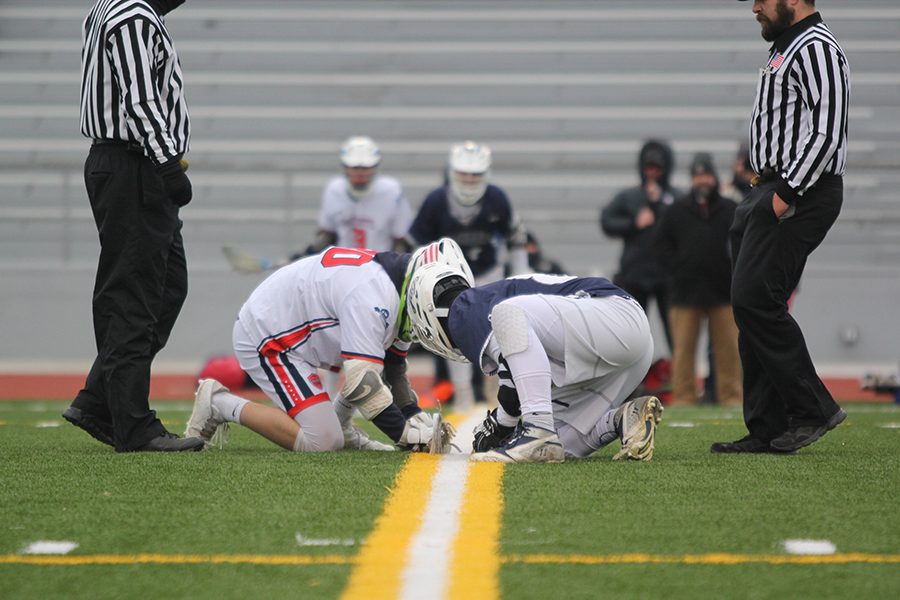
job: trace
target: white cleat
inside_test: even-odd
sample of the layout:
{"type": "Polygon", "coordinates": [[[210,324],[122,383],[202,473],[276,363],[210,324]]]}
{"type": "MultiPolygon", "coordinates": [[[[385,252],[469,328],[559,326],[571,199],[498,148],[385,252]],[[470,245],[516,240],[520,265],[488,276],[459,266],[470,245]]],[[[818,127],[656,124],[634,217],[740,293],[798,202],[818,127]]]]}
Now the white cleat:
{"type": "Polygon", "coordinates": [[[622,448],[613,456],[613,460],[626,460],[647,461],[651,460],[654,449],[656,428],[661,419],[663,407],[658,398],[651,396],[643,396],[625,403],[620,409],[622,411],[621,432],[622,448]]]}
{"type": "Polygon", "coordinates": [[[228,440],[228,424],[211,403],[212,396],[217,392],[230,390],[214,379],[201,379],[196,390],[193,409],[185,430],[184,437],[200,437],[205,441],[207,446],[212,443],[222,448],[228,440]]]}
{"type": "Polygon", "coordinates": [[[396,450],[393,446],[371,439],[364,431],[351,424],[347,428],[343,429],[344,443],[343,449],[348,450],[392,451],[396,450]]]}
{"type": "Polygon", "coordinates": [[[564,463],[565,455],[561,442],[555,430],[549,430],[523,421],[509,440],[503,445],[492,450],[473,454],[471,460],[479,462],[528,463],[564,463]]]}

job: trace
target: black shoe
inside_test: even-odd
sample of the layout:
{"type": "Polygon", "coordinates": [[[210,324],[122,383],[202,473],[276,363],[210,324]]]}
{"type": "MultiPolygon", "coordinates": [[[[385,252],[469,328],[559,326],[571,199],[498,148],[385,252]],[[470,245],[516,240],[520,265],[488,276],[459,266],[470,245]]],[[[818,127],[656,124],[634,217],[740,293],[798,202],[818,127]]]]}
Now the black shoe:
{"type": "Polygon", "coordinates": [[[778,452],[792,452],[809,445],[816,441],[845,420],[847,416],[846,412],[840,408],[827,422],[821,425],[803,426],[789,429],[783,434],[772,440],[771,445],[772,449],[778,452]]]}
{"type": "Polygon", "coordinates": [[[114,446],[113,433],[113,429],[111,424],[100,420],[84,412],[81,409],[71,406],[66,409],[62,415],[64,419],[88,433],[97,440],[107,445],[114,446]]]}
{"type": "Polygon", "coordinates": [[[145,452],[180,452],[199,451],[204,449],[205,442],[202,438],[196,437],[181,438],[176,435],[166,431],[165,433],[152,439],[145,445],[135,449],[132,451],[145,452]]]}
{"type": "Polygon", "coordinates": [[[764,453],[773,452],[769,444],[750,435],[746,436],[733,442],[717,442],[712,444],[710,448],[710,453],[764,453]]]}

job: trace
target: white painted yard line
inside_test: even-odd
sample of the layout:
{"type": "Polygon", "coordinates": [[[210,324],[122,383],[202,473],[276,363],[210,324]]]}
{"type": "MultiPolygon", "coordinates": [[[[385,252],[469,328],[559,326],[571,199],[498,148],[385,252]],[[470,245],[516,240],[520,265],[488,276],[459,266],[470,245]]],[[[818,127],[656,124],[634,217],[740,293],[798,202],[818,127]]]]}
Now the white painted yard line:
{"type": "Polygon", "coordinates": [[[32,543],[21,550],[19,554],[38,555],[62,555],[67,554],[79,546],[78,542],[66,541],[40,540],[32,543]]]}
{"type": "Polygon", "coordinates": [[[831,541],[827,540],[797,539],[788,539],[784,541],[784,548],[789,554],[802,555],[829,555],[836,553],[836,546],[831,541]]]}
{"type": "Polygon", "coordinates": [[[470,465],[469,455],[472,439],[472,429],[481,421],[480,412],[469,416],[459,425],[454,442],[462,451],[443,457],[432,483],[432,489],[420,528],[413,538],[407,550],[408,563],[402,574],[402,586],[400,596],[405,600],[436,599],[445,597],[448,586],[448,572],[451,564],[450,555],[459,527],[459,515],[470,465]]]}

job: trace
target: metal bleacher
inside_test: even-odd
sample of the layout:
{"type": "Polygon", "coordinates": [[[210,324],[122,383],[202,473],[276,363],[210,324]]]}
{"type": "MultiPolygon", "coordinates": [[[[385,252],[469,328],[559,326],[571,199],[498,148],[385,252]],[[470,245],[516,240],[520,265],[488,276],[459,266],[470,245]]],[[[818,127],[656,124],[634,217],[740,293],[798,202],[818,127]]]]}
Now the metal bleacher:
{"type": "MultiPolygon", "coordinates": [[[[547,253],[577,274],[612,274],[620,247],[598,231],[598,211],[618,189],[636,183],[635,157],[644,138],[669,139],[678,157],[676,185],[687,185],[686,167],[693,152],[712,151],[724,179],[745,134],[757,71],[768,50],[747,5],[718,0],[390,1],[375,0],[250,2],[232,0],[190,0],[167,18],[183,64],[193,125],[191,164],[194,200],[182,213],[193,289],[162,361],[192,369],[205,355],[228,350],[233,316],[259,278],[230,273],[220,250],[227,242],[267,256],[283,256],[306,245],[313,234],[322,184],[337,171],[337,149],[342,138],[358,133],[373,136],[383,148],[383,170],[403,181],[414,208],[438,182],[450,142],[472,138],[494,148],[494,180],[506,190],[547,253]]],[[[98,244],[80,173],[88,144],[78,132],[80,26],[90,0],[0,1],[0,279],[0,370],[48,360],[79,365],[91,358],[90,295],[98,244]]],[[[898,359],[900,266],[900,12],[895,0],[820,1],[822,13],[846,49],[852,67],[851,156],[843,216],[811,260],[796,306],[815,359],[834,365],[891,364],[898,359]]]]}

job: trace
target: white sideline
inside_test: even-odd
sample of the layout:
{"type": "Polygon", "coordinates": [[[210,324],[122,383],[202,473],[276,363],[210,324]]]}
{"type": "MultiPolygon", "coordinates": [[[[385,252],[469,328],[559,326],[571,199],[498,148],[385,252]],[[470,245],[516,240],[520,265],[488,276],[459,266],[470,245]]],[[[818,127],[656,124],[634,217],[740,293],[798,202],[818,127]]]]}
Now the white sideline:
{"type": "Polygon", "coordinates": [[[459,425],[454,442],[462,451],[443,457],[433,480],[432,489],[420,528],[413,538],[407,550],[407,565],[402,574],[402,587],[400,596],[403,600],[436,599],[444,597],[447,589],[448,570],[452,562],[449,558],[459,525],[459,513],[462,503],[470,463],[468,459],[472,441],[472,429],[481,421],[481,410],[472,414],[459,425]]]}

